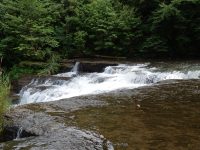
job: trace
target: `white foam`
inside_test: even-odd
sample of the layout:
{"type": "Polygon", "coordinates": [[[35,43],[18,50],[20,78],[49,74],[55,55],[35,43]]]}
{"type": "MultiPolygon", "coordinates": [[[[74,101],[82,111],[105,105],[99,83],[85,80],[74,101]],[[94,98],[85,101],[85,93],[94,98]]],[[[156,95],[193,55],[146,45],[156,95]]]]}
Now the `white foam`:
{"type": "MultiPolygon", "coordinates": [[[[68,81],[63,80],[59,81],[59,84],[51,81],[52,80],[47,80],[41,84],[36,80],[32,81],[29,85],[23,88],[20,93],[21,100],[20,104],[25,104],[29,103],[42,102],[53,101],[61,99],[90,94],[94,94],[103,93],[119,89],[135,88],[146,85],[150,85],[159,81],[170,79],[200,79],[200,70],[192,71],[181,71],[161,72],[156,68],[150,68],[148,64],[138,64],[136,65],[126,65],[110,66],[106,67],[104,73],[90,73],[83,75],[77,75],[70,80],[68,81]],[[47,88],[40,89],[39,87],[44,87],[46,86],[47,88]]],[[[67,72],[69,73],[61,74],[56,76],[69,77],[74,72],[67,72]]],[[[78,71],[76,70],[76,75],[78,71]]]]}

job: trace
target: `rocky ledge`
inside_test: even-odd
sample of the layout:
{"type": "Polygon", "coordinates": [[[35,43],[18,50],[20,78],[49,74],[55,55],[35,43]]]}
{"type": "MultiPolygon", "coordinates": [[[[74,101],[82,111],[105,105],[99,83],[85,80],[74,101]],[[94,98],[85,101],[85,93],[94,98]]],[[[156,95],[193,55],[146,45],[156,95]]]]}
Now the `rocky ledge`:
{"type": "MultiPolygon", "coordinates": [[[[102,72],[106,66],[114,66],[119,64],[120,63],[129,63],[124,61],[105,60],[100,60],[82,59],[73,59],[71,60],[62,60],[62,62],[60,62],[60,68],[59,73],[68,72],[72,69],[76,62],[80,62],[79,65],[79,72],[85,73],[86,71],[87,73],[94,72],[102,72]]],[[[64,77],[48,76],[30,75],[23,75],[22,77],[17,80],[12,81],[12,90],[11,88],[12,93],[19,93],[20,90],[25,86],[29,84],[32,80],[33,79],[40,79],[38,80],[43,81],[46,79],[53,79],[64,80],[68,80],[68,78],[64,77]]],[[[45,64],[41,62],[29,62],[25,61],[27,62],[21,62],[20,66],[23,67],[41,68],[44,67],[45,64]]]]}
{"type": "Polygon", "coordinates": [[[74,98],[62,100],[54,102],[44,103],[31,104],[27,105],[19,106],[12,108],[9,113],[5,116],[7,124],[5,128],[5,132],[10,133],[10,135],[5,135],[1,141],[11,140],[11,135],[14,141],[8,141],[1,144],[2,149],[7,150],[11,150],[23,148],[23,149],[40,150],[56,150],[63,150],[67,148],[69,150],[85,150],[92,149],[99,150],[108,149],[112,149],[112,144],[101,135],[93,132],[92,131],[82,130],[76,127],[70,126],[66,126],[64,122],[64,118],[69,117],[66,119],[73,119],[73,117],[68,116],[67,113],[77,110],[81,108],[90,107],[100,107],[107,104],[105,102],[93,99],[88,100],[88,97],[82,97],[78,98],[74,98]],[[19,130],[21,130],[21,136],[18,135],[19,130]]]}
{"type": "MultiPolygon", "coordinates": [[[[199,104],[200,82],[199,80],[170,80],[156,84],[153,86],[142,87],[137,89],[120,90],[98,95],[91,95],[66,99],[51,102],[31,104],[14,107],[6,114],[6,131],[14,128],[21,129],[21,135],[15,140],[4,142],[0,144],[0,147],[4,150],[30,149],[33,150],[89,150],[112,150],[114,143],[112,145],[113,139],[106,139],[108,135],[102,135],[97,132],[87,130],[80,128],[78,124],[74,126],[69,124],[70,120],[74,120],[74,113],[85,108],[93,108],[98,109],[103,107],[118,106],[122,105],[121,103],[131,103],[131,109],[135,109],[133,114],[139,114],[132,118],[136,124],[138,121],[144,123],[144,127],[140,126],[141,130],[134,130],[140,135],[149,136],[149,131],[154,135],[158,132],[153,127],[151,123],[155,121],[157,127],[159,124],[162,128],[162,122],[157,122],[156,120],[165,119],[163,130],[168,132],[159,132],[165,140],[169,142],[168,131],[170,135],[172,133],[167,130],[164,127],[171,124],[170,120],[163,118],[167,113],[173,113],[177,110],[184,113],[187,109],[187,114],[193,115],[193,107],[186,107],[188,104],[193,105],[193,103],[199,104]],[[150,121],[148,115],[152,116],[150,121]],[[144,130],[148,130],[147,134],[144,130]],[[168,107],[165,109],[162,107],[168,107]],[[170,112],[166,111],[170,109],[170,112]],[[172,92],[176,90],[176,92],[172,92]],[[176,106],[180,105],[180,107],[176,106]]],[[[184,128],[180,128],[180,123],[176,120],[180,120],[179,116],[173,114],[175,122],[173,127],[180,130],[180,134],[184,133],[184,128]]],[[[189,144],[198,145],[194,142],[187,142],[189,144]]],[[[19,134],[15,133],[13,139],[19,134]]],[[[187,118],[183,118],[185,122],[187,122],[187,118]]],[[[134,139],[128,144],[134,143],[134,139]]],[[[141,142],[143,143],[144,139],[142,137],[141,142]]],[[[153,141],[152,137],[148,137],[153,141]]],[[[140,136],[137,139],[144,136],[140,136]]]]}

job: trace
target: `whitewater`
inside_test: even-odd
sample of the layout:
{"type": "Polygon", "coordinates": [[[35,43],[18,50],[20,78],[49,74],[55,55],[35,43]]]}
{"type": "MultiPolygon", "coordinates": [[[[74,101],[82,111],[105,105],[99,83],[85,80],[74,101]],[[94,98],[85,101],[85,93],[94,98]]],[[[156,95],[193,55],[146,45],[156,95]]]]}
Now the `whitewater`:
{"type": "Polygon", "coordinates": [[[120,89],[130,89],[137,88],[143,86],[150,86],[161,81],[172,79],[200,79],[200,70],[196,69],[197,70],[187,69],[178,69],[163,71],[156,67],[152,67],[150,63],[136,64],[130,65],[124,64],[120,64],[117,66],[110,66],[106,67],[102,73],[79,73],[78,69],[79,65],[78,61],[70,72],[62,73],[53,76],[60,77],[67,77],[70,79],[66,80],[60,79],[54,80],[50,78],[45,80],[41,82],[41,80],[37,79],[33,79],[27,86],[23,87],[19,94],[20,96],[20,104],[25,104],[32,103],[53,101],[67,98],[85,95],[91,94],[95,94],[104,93],[120,89]]]}

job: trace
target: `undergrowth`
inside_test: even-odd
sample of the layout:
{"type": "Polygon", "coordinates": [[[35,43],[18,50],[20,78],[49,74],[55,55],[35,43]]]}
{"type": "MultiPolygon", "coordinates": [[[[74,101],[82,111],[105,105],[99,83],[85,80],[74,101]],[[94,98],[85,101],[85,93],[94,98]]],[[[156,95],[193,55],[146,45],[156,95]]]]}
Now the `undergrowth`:
{"type": "Polygon", "coordinates": [[[4,114],[8,108],[10,103],[9,97],[10,91],[10,83],[8,75],[2,74],[0,76],[0,133],[1,133],[3,129],[4,119],[4,114]]]}

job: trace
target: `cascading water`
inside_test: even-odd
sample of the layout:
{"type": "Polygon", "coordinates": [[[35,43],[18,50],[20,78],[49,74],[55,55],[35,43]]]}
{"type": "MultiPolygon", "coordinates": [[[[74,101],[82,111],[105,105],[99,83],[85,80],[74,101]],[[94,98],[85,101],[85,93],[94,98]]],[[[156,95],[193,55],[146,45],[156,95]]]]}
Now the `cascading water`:
{"type": "Polygon", "coordinates": [[[17,132],[16,140],[20,139],[23,129],[24,128],[20,127],[17,132]]]}
{"type": "Polygon", "coordinates": [[[72,78],[68,80],[61,80],[58,82],[54,82],[51,80],[47,80],[41,83],[36,80],[34,80],[27,86],[22,89],[20,93],[21,100],[20,104],[24,104],[38,102],[42,102],[53,101],[66,98],[89,94],[95,94],[107,92],[119,89],[135,88],[147,85],[151,85],[160,81],[171,79],[200,79],[200,70],[188,70],[182,69],[169,71],[162,71],[158,68],[152,67],[151,68],[149,63],[144,64],[130,65],[126,65],[110,66],[106,67],[104,72],[100,73],[90,73],[82,75],[81,74],[77,75],[78,69],[79,63],[76,63],[75,67],[71,72],[57,75],[55,76],[67,77],[71,76],[72,78]],[[76,76],[73,77],[73,72],[75,72],[76,76]]]}
{"type": "Polygon", "coordinates": [[[74,66],[71,71],[72,72],[78,73],[79,66],[80,62],[76,62],[74,66]]]}
{"type": "Polygon", "coordinates": [[[63,77],[72,77],[77,75],[78,74],[80,62],[76,62],[74,66],[71,70],[70,72],[62,73],[56,75],[56,76],[63,77]]]}

